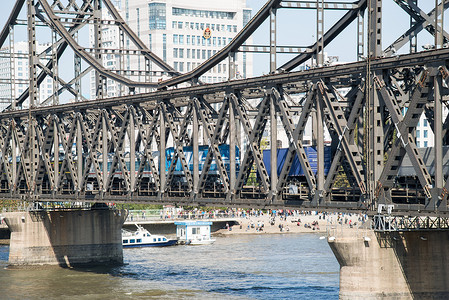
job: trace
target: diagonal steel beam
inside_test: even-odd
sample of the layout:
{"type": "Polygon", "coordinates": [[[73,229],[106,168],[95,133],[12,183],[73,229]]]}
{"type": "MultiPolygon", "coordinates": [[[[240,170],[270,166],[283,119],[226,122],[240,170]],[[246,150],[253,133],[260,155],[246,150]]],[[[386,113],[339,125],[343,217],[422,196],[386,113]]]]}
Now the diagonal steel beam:
{"type": "Polygon", "coordinates": [[[431,178],[415,144],[414,138],[411,133],[413,128],[415,128],[424,109],[429,91],[429,77],[427,71],[423,71],[412,98],[409,105],[406,115],[402,118],[401,110],[393,94],[388,90],[384,81],[378,76],[374,77],[376,88],[381,95],[384,102],[389,111],[392,121],[395,125],[398,134],[398,138],[388,154],[388,158],[384,168],[379,178],[378,189],[385,187],[391,187],[394,179],[399,170],[405,151],[411,160],[420,182],[427,197],[431,199],[430,188],[432,184],[431,178]]]}
{"type": "Polygon", "coordinates": [[[228,194],[230,187],[229,178],[221,155],[219,149],[218,145],[220,138],[220,134],[227,115],[228,108],[230,107],[230,101],[229,97],[225,97],[220,110],[219,115],[214,128],[212,128],[212,123],[205,110],[201,108],[201,104],[197,98],[194,101],[196,112],[203,124],[204,132],[207,138],[209,145],[209,150],[206,156],[201,173],[198,189],[200,193],[204,188],[211,164],[214,157],[221,180],[223,183],[224,192],[228,194]]]}
{"type": "MultiPolygon", "coordinates": [[[[312,94],[313,96],[315,91],[311,90],[302,111],[299,123],[295,129],[292,117],[292,113],[289,108],[286,100],[289,96],[281,89],[279,90],[272,88],[272,95],[276,101],[278,110],[280,111],[281,122],[282,122],[289,141],[289,150],[286,156],[285,161],[279,179],[276,190],[280,193],[286,182],[287,177],[289,173],[296,153],[307,181],[312,195],[316,189],[316,185],[317,185],[315,176],[311,168],[309,160],[302,144],[302,137],[306,123],[312,107],[312,94]]],[[[271,172],[278,171],[272,169],[271,172]]]]}
{"type": "Polygon", "coordinates": [[[259,106],[258,114],[255,119],[254,126],[252,127],[248,117],[239,103],[236,94],[229,94],[234,108],[237,112],[241,120],[244,131],[249,141],[249,146],[246,152],[243,160],[240,169],[236,183],[235,191],[241,191],[251,170],[254,161],[262,182],[262,185],[266,191],[269,189],[270,185],[267,171],[263,162],[262,154],[259,148],[261,138],[267,122],[267,117],[269,112],[270,102],[270,96],[266,94],[259,106]]]}
{"type": "MultiPolygon", "coordinates": [[[[364,180],[364,173],[362,161],[362,155],[359,151],[353,140],[349,140],[349,136],[352,132],[353,128],[351,130],[348,126],[354,127],[356,118],[355,114],[352,120],[352,124],[349,124],[344,115],[343,109],[337,99],[332,93],[332,89],[325,85],[323,81],[322,81],[317,84],[319,94],[324,101],[330,116],[332,125],[339,137],[339,145],[337,147],[340,153],[341,147],[349,163],[353,176],[354,176],[362,194],[366,194],[367,191],[364,180]]],[[[361,109],[361,98],[360,103],[356,109],[358,112],[357,117],[360,113],[361,109]]]]}

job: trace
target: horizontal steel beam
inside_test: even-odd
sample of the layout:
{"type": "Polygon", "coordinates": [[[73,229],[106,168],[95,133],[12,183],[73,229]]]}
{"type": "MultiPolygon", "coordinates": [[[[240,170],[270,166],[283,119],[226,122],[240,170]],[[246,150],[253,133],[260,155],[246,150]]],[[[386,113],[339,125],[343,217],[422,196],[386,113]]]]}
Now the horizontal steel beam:
{"type": "MultiPolygon", "coordinates": [[[[331,66],[295,72],[288,72],[263,76],[240,80],[176,89],[112,98],[94,101],[73,103],[31,109],[31,115],[43,115],[51,113],[104,108],[136,103],[153,103],[165,99],[172,99],[198,95],[205,95],[209,94],[220,93],[225,90],[241,90],[252,88],[268,87],[296,82],[315,80],[326,78],[333,78],[345,76],[355,75],[362,78],[366,72],[366,62],[362,61],[347,64],[331,66]]],[[[377,59],[371,61],[371,71],[388,69],[419,66],[423,66],[436,63],[445,64],[449,56],[449,48],[421,52],[393,57],[377,59]]],[[[19,111],[8,111],[0,113],[0,119],[28,117],[28,110],[19,111]]]]}

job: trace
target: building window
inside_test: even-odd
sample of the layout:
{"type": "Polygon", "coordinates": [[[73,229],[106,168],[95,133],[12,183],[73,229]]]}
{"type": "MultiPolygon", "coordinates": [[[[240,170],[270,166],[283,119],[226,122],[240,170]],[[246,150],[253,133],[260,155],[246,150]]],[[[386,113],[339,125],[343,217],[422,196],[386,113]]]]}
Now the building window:
{"type": "Polygon", "coordinates": [[[173,44],[177,45],[179,40],[178,34],[174,34],[173,37],[173,44]]]}
{"type": "Polygon", "coordinates": [[[195,49],[192,49],[192,59],[195,59],[195,49]]]}
{"type": "Polygon", "coordinates": [[[173,56],[174,58],[178,58],[178,48],[173,48],[173,56]]]}
{"type": "Polygon", "coordinates": [[[179,58],[184,58],[184,50],[185,49],[181,48],[179,50],[179,58]]]}
{"type": "Polygon", "coordinates": [[[424,119],[423,124],[424,127],[427,127],[428,125],[428,120],[426,119],[424,119]]]}
{"type": "Polygon", "coordinates": [[[206,50],[202,50],[202,59],[205,60],[206,58],[206,50]]]}
{"type": "Polygon", "coordinates": [[[165,30],[166,28],[166,7],[165,3],[149,3],[149,28],[150,30],[159,29],[165,30]]]}
{"type": "Polygon", "coordinates": [[[250,21],[251,17],[251,11],[249,10],[243,10],[243,26],[244,26],[250,21]]]}
{"type": "Polygon", "coordinates": [[[174,62],[174,67],[175,71],[178,71],[178,62],[174,62]]]}
{"type": "Polygon", "coordinates": [[[190,56],[191,50],[189,49],[187,49],[187,55],[186,53],[187,58],[190,58],[191,54],[190,56]]]}
{"type": "Polygon", "coordinates": [[[428,131],[426,130],[424,130],[424,138],[427,138],[428,136],[428,131]]]}
{"type": "Polygon", "coordinates": [[[209,59],[211,56],[211,50],[207,50],[207,58],[209,59]]]}
{"type": "Polygon", "coordinates": [[[428,142],[426,141],[424,141],[424,147],[427,148],[428,146],[428,142]]]}
{"type": "Polygon", "coordinates": [[[182,45],[184,44],[184,35],[179,35],[179,44],[182,45]]]}
{"type": "Polygon", "coordinates": [[[178,29],[182,29],[183,27],[183,22],[178,22],[178,29]]]}
{"type": "Polygon", "coordinates": [[[184,71],[184,62],[180,62],[179,65],[179,71],[182,72],[184,71]]]}
{"type": "Polygon", "coordinates": [[[201,50],[199,49],[197,49],[197,59],[200,59],[201,58],[200,54],[201,50]]]}
{"type": "Polygon", "coordinates": [[[190,35],[187,35],[186,38],[186,44],[189,45],[190,45],[190,35]]]}
{"type": "Polygon", "coordinates": [[[416,138],[419,138],[420,136],[420,131],[418,130],[416,130],[416,138]]]}
{"type": "Polygon", "coordinates": [[[207,18],[226,19],[233,19],[235,15],[235,12],[212,11],[202,10],[188,9],[173,7],[172,10],[172,14],[176,16],[181,16],[200,17],[207,18]]]}

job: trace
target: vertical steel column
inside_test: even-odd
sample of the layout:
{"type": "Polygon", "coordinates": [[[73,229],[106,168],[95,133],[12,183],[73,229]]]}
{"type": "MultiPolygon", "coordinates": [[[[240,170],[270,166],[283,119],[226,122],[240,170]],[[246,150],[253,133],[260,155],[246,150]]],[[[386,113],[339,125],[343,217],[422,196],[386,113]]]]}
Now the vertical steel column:
{"type": "Polygon", "coordinates": [[[76,120],[76,143],[77,163],[77,168],[78,186],[74,188],[76,188],[79,194],[81,191],[81,183],[83,176],[83,160],[82,145],[82,141],[81,126],[79,117],[77,115],[76,120]]]}
{"type": "Polygon", "coordinates": [[[161,105],[160,103],[158,107],[160,111],[159,117],[160,115],[160,123],[159,127],[160,135],[159,147],[160,159],[159,163],[160,167],[160,192],[159,197],[163,197],[162,196],[166,188],[166,165],[165,167],[166,157],[165,153],[166,145],[166,132],[165,119],[164,110],[162,110],[161,105]]]}
{"type": "Polygon", "coordinates": [[[272,73],[276,71],[276,19],[277,9],[273,7],[271,8],[270,9],[270,73],[272,73]]]}
{"type": "Polygon", "coordinates": [[[135,133],[134,114],[129,109],[129,130],[130,154],[129,158],[130,160],[130,185],[131,187],[130,192],[133,193],[135,189],[136,177],[136,150],[135,145],[136,147],[135,133]]]}
{"type": "Polygon", "coordinates": [[[365,40],[365,16],[364,18],[365,11],[363,10],[359,10],[357,16],[357,59],[358,61],[362,60],[363,56],[364,56],[365,40]]]}
{"type": "MultiPolygon", "coordinates": [[[[94,0],[94,34],[95,46],[94,44],[95,52],[95,57],[98,62],[103,65],[102,55],[100,50],[102,47],[102,38],[101,19],[102,15],[101,6],[101,0],[94,0]]],[[[104,92],[104,78],[99,72],[95,71],[96,95],[97,99],[102,99],[104,92]]]]}
{"type": "Polygon", "coordinates": [[[105,193],[107,189],[108,171],[108,136],[106,115],[106,111],[103,111],[102,116],[102,150],[103,164],[102,168],[103,176],[103,190],[102,188],[103,193],[105,193]]]}
{"type": "Polygon", "coordinates": [[[435,49],[442,48],[443,46],[443,30],[444,10],[444,4],[445,0],[441,0],[442,2],[440,6],[439,4],[439,0],[435,0],[435,36],[434,34],[435,42],[435,49]]]}
{"type": "Polygon", "coordinates": [[[14,110],[16,107],[16,97],[15,70],[15,63],[14,42],[14,26],[9,24],[10,28],[9,40],[10,48],[10,70],[11,90],[11,108],[14,110]]]}
{"type": "MultiPolygon", "coordinates": [[[[236,172],[236,130],[234,106],[233,101],[230,101],[229,108],[229,134],[230,156],[230,189],[231,197],[234,193],[235,195],[236,172]]],[[[229,94],[228,97],[230,97],[229,94]]]]}
{"type": "MultiPolygon", "coordinates": [[[[53,41],[52,50],[52,60],[53,68],[52,66],[53,79],[52,77],[53,93],[52,97],[53,99],[53,105],[58,105],[59,103],[59,95],[58,91],[59,87],[58,82],[58,67],[57,46],[57,33],[53,31],[52,37],[53,41]]],[[[76,90],[80,88],[77,86],[78,81],[75,81],[75,89],[77,92],[76,98],[78,102],[79,96],[79,92],[80,91],[76,90]]],[[[76,71],[76,61],[75,64],[75,77],[77,76],[76,71]]]]}
{"type": "MultiPolygon", "coordinates": [[[[442,135],[443,115],[442,94],[441,96],[442,79],[440,74],[434,77],[434,139],[435,161],[434,165],[435,167],[435,174],[434,193],[432,193],[432,201],[436,204],[437,199],[441,192],[444,184],[443,163],[443,146],[442,135]]],[[[438,205],[442,210],[446,210],[446,205],[438,205]]]]}
{"type": "Polygon", "coordinates": [[[234,52],[230,52],[228,56],[228,64],[229,64],[228,68],[228,72],[229,80],[231,80],[235,79],[236,69],[235,71],[236,53],[234,52]]]}
{"type": "Polygon", "coordinates": [[[317,127],[315,128],[317,132],[317,144],[316,148],[317,154],[317,175],[316,173],[317,181],[317,193],[314,198],[319,202],[324,190],[325,177],[324,174],[324,143],[323,108],[324,107],[323,102],[322,96],[316,96],[316,119],[317,127]]]}
{"type": "MultiPolygon", "coordinates": [[[[120,56],[118,61],[119,65],[118,69],[122,72],[122,76],[125,77],[126,77],[125,65],[125,61],[124,48],[125,48],[124,35],[123,31],[120,27],[119,30],[119,50],[120,56]]],[[[123,90],[125,86],[120,83],[116,83],[118,84],[118,91],[119,95],[117,96],[122,96],[122,95],[124,92],[124,90],[123,90]]]]}
{"type": "Polygon", "coordinates": [[[271,177],[270,175],[271,193],[272,201],[276,199],[273,198],[277,195],[277,191],[276,193],[278,179],[277,172],[277,124],[276,111],[275,106],[276,108],[275,98],[273,94],[271,94],[270,99],[270,126],[271,132],[270,132],[271,164],[271,177]]]}
{"type": "MultiPolygon", "coordinates": [[[[145,82],[151,82],[151,74],[150,61],[149,59],[145,57],[144,59],[145,67],[145,82]]],[[[145,88],[145,92],[147,93],[151,91],[151,89],[149,88],[145,88]]]]}
{"type": "Polygon", "coordinates": [[[192,125],[193,137],[192,135],[193,143],[193,191],[194,195],[198,194],[199,180],[199,127],[198,116],[195,105],[192,109],[192,114],[193,120],[192,125]]]}
{"type": "MultiPolygon", "coordinates": [[[[76,102],[80,101],[81,89],[81,80],[80,76],[81,72],[81,57],[74,52],[74,61],[75,81],[75,86],[76,96],[75,100],[76,102]]],[[[76,32],[75,35],[76,40],[78,41],[78,32],[76,32]]]]}
{"type": "Polygon", "coordinates": [[[16,186],[15,186],[17,171],[17,160],[16,141],[15,135],[14,133],[16,129],[16,125],[15,120],[12,120],[11,128],[12,132],[11,139],[11,146],[12,154],[11,152],[12,160],[12,182],[13,186],[11,188],[14,192],[16,188],[16,186]]]}
{"type": "MultiPolygon", "coordinates": [[[[417,51],[417,35],[414,33],[413,32],[410,36],[410,53],[416,53],[417,51]]],[[[416,21],[411,15],[410,17],[410,28],[411,28],[416,25],[416,21]]],[[[418,0],[410,0],[413,5],[417,6],[418,4],[418,0]]]]}
{"type": "Polygon", "coordinates": [[[54,152],[54,156],[53,154],[54,160],[54,178],[55,182],[54,183],[53,192],[57,191],[59,176],[59,142],[58,127],[56,119],[54,119],[52,124],[54,132],[54,148],[53,146],[54,152]]]}
{"type": "Polygon", "coordinates": [[[383,122],[381,116],[381,109],[376,89],[374,87],[374,77],[371,71],[371,61],[381,55],[382,48],[381,40],[382,34],[381,30],[382,22],[382,0],[368,0],[369,15],[368,42],[367,77],[368,84],[367,91],[368,98],[366,102],[367,119],[366,126],[366,130],[368,147],[366,148],[367,166],[367,187],[369,195],[370,204],[374,204],[374,201],[377,197],[376,188],[376,184],[382,172],[384,156],[383,133],[383,122]]]}
{"type": "Polygon", "coordinates": [[[34,4],[34,0],[27,0],[28,8],[28,40],[29,62],[29,87],[28,132],[29,132],[28,136],[29,140],[28,150],[30,161],[29,171],[30,173],[30,181],[29,192],[31,197],[34,193],[34,187],[35,169],[34,165],[35,161],[34,155],[35,157],[35,141],[34,124],[31,113],[31,109],[34,108],[38,101],[37,73],[36,70],[37,57],[36,54],[36,28],[35,19],[36,13],[34,4]]]}
{"type": "Polygon", "coordinates": [[[368,58],[376,58],[380,56],[382,52],[382,42],[381,44],[382,36],[382,0],[369,0],[369,26],[368,30],[369,40],[369,51],[368,58]]]}
{"type": "Polygon", "coordinates": [[[317,40],[316,45],[317,43],[316,54],[316,59],[317,67],[322,67],[324,62],[324,41],[323,37],[324,33],[324,0],[317,0],[317,22],[316,26],[317,32],[317,40]]]}

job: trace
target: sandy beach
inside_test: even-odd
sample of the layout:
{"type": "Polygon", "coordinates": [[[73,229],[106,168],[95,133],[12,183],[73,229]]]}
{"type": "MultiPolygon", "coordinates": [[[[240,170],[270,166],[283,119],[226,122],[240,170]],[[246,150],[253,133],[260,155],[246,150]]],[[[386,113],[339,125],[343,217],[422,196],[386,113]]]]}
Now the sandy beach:
{"type": "Polygon", "coordinates": [[[274,220],[270,215],[252,216],[248,216],[243,218],[237,218],[238,224],[216,231],[214,234],[222,235],[241,234],[250,234],[303,233],[325,233],[328,228],[339,226],[350,227],[354,227],[355,228],[362,224],[365,216],[357,214],[340,214],[336,213],[323,215],[321,212],[316,214],[299,214],[295,216],[287,216],[286,218],[279,216],[274,217],[274,220]]]}

